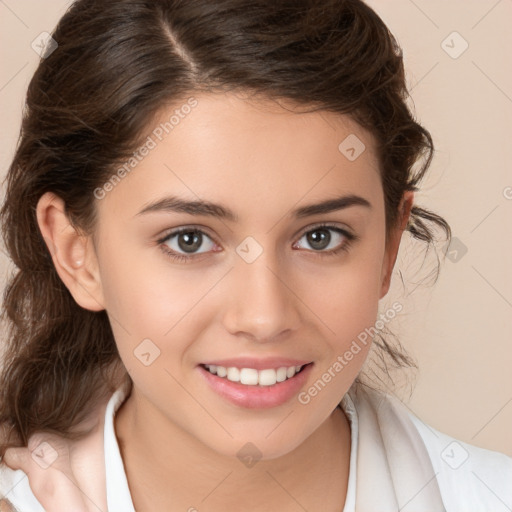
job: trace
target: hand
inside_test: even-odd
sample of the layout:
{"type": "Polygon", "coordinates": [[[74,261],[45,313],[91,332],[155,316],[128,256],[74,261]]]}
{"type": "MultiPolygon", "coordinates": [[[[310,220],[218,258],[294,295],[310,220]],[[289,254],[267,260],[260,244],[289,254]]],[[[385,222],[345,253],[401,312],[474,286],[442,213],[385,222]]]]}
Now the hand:
{"type": "Polygon", "coordinates": [[[93,428],[85,438],[75,441],[70,440],[58,435],[38,432],[29,438],[28,447],[6,449],[4,461],[13,470],[21,469],[28,477],[31,490],[46,512],[95,512],[107,510],[104,455],[104,418],[106,403],[102,403],[79,427],[93,428]]]}

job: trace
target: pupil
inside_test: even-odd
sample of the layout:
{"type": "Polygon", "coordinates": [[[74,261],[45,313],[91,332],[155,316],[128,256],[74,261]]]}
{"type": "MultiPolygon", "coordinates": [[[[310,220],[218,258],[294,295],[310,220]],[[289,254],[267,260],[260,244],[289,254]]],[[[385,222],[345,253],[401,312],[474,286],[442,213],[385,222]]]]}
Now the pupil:
{"type": "Polygon", "coordinates": [[[313,248],[318,249],[323,249],[329,245],[330,241],[331,235],[329,231],[325,229],[318,229],[308,234],[308,242],[313,248]]]}
{"type": "Polygon", "coordinates": [[[180,234],[178,238],[178,244],[183,251],[189,252],[193,252],[201,246],[202,238],[201,234],[193,231],[185,232],[180,234]]]}

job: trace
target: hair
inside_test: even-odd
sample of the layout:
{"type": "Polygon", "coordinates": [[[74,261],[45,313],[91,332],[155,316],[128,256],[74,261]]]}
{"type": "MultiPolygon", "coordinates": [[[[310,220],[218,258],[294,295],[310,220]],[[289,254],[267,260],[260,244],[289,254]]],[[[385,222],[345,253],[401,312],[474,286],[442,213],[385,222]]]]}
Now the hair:
{"type": "MultiPolygon", "coordinates": [[[[311,112],[322,110],[348,115],[375,137],[385,203],[386,237],[399,222],[399,203],[405,191],[416,191],[431,162],[435,150],[430,133],[416,121],[406,103],[408,97],[401,48],[380,17],[361,0],[128,0],[77,0],[66,12],[51,35],[59,47],[42,58],[29,85],[19,141],[6,178],[6,196],[0,213],[3,242],[16,268],[4,291],[2,320],[6,327],[0,383],[0,426],[5,432],[0,444],[0,457],[9,446],[27,446],[28,438],[37,431],[53,432],[75,439],[85,434],[75,429],[93,405],[113,391],[123,380],[132,382],[121,362],[106,311],[95,312],[79,307],[58,275],[36,221],[36,203],[45,192],[51,191],[63,199],[71,224],[82,233],[93,233],[96,221],[95,189],[105,183],[117,165],[132,156],[146,129],[166,105],[174,105],[193,94],[203,92],[242,92],[272,100],[287,99],[311,112]]],[[[436,243],[435,230],[440,227],[449,239],[450,227],[441,216],[414,204],[406,229],[413,237],[429,245],[436,243]]],[[[416,365],[401,348],[382,337],[375,342],[383,358],[399,369],[416,365]]]]}

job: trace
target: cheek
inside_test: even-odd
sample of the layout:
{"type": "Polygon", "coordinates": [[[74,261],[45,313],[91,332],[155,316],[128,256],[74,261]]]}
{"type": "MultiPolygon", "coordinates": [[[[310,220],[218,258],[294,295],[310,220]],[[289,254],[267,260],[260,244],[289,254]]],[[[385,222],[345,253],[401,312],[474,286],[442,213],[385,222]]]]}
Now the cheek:
{"type": "Polygon", "coordinates": [[[370,325],[374,323],[378,310],[379,297],[381,286],[381,273],[384,250],[384,240],[375,239],[375,241],[367,240],[353,251],[349,253],[339,266],[333,266],[314,277],[305,276],[309,283],[309,300],[312,305],[318,305],[318,310],[328,325],[332,325],[334,332],[344,332],[350,330],[350,326],[365,328],[370,321],[370,325]]]}
{"type": "Polygon", "coordinates": [[[377,244],[366,245],[365,250],[358,251],[356,256],[349,258],[336,270],[323,275],[321,281],[309,279],[311,289],[306,303],[314,305],[313,309],[320,319],[316,323],[325,335],[321,348],[322,355],[318,362],[315,375],[311,378],[310,385],[299,394],[298,401],[305,409],[311,417],[332,411],[350,387],[360,372],[365,362],[371,347],[372,339],[370,328],[374,325],[378,314],[380,270],[382,262],[381,247],[377,244]]]}
{"type": "Polygon", "coordinates": [[[377,236],[382,231],[376,230],[374,236],[367,234],[338,267],[331,269],[320,276],[320,280],[309,278],[309,294],[307,302],[318,315],[323,325],[327,327],[322,331],[326,333],[325,356],[319,368],[319,373],[331,372],[324,377],[333,381],[330,392],[333,403],[346,391],[361,369],[371,348],[372,336],[372,328],[375,324],[378,313],[381,273],[385,243],[384,236],[377,236]]]}
{"type": "Polygon", "coordinates": [[[199,297],[202,287],[197,273],[180,270],[168,262],[164,253],[157,246],[149,247],[139,246],[122,238],[107,237],[101,248],[100,257],[101,280],[106,310],[119,320],[125,322],[127,331],[136,331],[140,335],[156,334],[160,336],[170,329],[173,325],[199,297]]]}
{"type": "Polygon", "coordinates": [[[220,277],[222,272],[204,273],[185,266],[171,265],[158,247],[140,249],[132,248],[128,249],[119,241],[112,240],[103,246],[100,256],[101,278],[105,303],[119,351],[128,368],[134,356],[134,352],[143,340],[150,339],[164,357],[154,362],[156,367],[165,359],[173,365],[180,360],[180,356],[197,337],[208,317],[211,309],[205,309],[206,300],[202,300],[220,277]]]}

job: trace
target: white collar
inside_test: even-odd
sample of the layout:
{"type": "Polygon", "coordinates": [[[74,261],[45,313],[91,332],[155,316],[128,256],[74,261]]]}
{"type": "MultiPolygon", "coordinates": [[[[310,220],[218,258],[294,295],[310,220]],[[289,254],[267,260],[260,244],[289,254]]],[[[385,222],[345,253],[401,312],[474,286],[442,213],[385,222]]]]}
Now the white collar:
{"type": "Polygon", "coordinates": [[[115,433],[114,424],[114,416],[117,411],[124,401],[129,390],[128,385],[124,384],[116,390],[108,402],[105,413],[104,438],[104,448],[106,479],[107,501],[107,510],[110,512],[135,512],[118,443],[115,433]]]}

